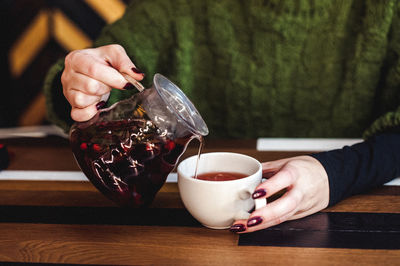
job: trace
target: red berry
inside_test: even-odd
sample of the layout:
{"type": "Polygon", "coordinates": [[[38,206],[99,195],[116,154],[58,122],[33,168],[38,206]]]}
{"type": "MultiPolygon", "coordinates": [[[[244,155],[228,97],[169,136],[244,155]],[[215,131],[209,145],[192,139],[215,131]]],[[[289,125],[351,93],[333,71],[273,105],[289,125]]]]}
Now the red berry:
{"type": "Polygon", "coordinates": [[[99,152],[101,149],[100,145],[98,144],[93,144],[92,148],[95,152],[99,152]]]}
{"type": "Polygon", "coordinates": [[[87,150],[88,145],[86,144],[88,143],[81,143],[80,148],[82,150],[87,150]]]}
{"type": "Polygon", "coordinates": [[[175,148],[175,143],[173,141],[169,140],[168,140],[164,146],[165,148],[166,149],[170,151],[175,148]]]}

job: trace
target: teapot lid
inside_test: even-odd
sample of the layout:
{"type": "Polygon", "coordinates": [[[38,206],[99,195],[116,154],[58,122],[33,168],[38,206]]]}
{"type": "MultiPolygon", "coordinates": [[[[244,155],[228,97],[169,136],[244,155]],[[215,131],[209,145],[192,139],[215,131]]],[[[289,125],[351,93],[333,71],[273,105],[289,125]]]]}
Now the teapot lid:
{"type": "Polygon", "coordinates": [[[153,78],[154,86],[157,92],[162,99],[167,105],[168,109],[178,117],[178,119],[183,120],[194,133],[204,136],[206,136],[209,132],[208,128],[206,124],[198,111],[193,104],[181,90],[173,83],[161,74],[156,73],[153,78]]]}

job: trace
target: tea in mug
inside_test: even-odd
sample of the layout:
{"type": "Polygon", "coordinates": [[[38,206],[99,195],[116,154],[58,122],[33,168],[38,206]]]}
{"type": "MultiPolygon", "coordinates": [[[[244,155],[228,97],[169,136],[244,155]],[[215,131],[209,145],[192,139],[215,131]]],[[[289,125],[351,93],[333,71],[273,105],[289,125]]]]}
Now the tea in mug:
{"type": "Polygon", "coordinates": [[[210,172],[206,173],[198,174],[196,178],[195,176],[194,178],[207,181],[227,181],[239,179],[247,177],[248,175],[240,173],[232,172],[210,172]]]}

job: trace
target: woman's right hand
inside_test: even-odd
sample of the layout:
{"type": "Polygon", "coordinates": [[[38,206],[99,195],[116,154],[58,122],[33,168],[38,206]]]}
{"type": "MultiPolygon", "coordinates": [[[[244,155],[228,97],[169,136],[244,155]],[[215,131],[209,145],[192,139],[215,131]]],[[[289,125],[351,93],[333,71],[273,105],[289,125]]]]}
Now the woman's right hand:
{"type": "Polygon", "coordinates": [[[73,51],[68,54],[65,59],[65,67],[61,77],[64,95],[72,107],[71,114],[71,118],[76,121],[86,121],[93,117],[101,106],[104,105],[103,99],[107,99],[112,88],[119,89],[135,89],[135,87],[124,78],[120,73],[124,73],[139,81],[143,79],[144,73],[137,69],[126,53],[123,47],[115,44],[100,47],[73,51]]]}

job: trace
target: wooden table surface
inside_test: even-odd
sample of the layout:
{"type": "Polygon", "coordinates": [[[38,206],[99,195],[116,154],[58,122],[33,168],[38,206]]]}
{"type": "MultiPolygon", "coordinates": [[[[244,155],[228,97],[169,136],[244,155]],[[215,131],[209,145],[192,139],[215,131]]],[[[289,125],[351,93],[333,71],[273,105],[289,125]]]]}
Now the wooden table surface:
{"type": "MultiPolygon", "coordinates": [[[[167,264],[182,265],[332,265],[400,265],[400,250],[368,249],[279,247],[275,246],[238,246],[239,236],[226,230],[212,230],[200,226],[148,225],[85,223],[80,224],[77,216],[74,223],[25,221],[29,215],[22,214],[18,221],[8,221],[4,210],[10,209],[14,210],[47,210],[67,208],[69,214],[79,209],[100,207],[112,212],[121,209],[107,199],[88,182],[74,181],[28,181],[0,180],[0,207],[3,211],[0,226],[0,264],[10,262],[29,263],[60,263],[75,264],[138,265],[148,264],[163,265],[167,264]]],[[[46,170],[79,171],[66,140],[56,137],[41,139],[14,139],[2,140],[7,146],[11,154],[11,162],[8,170],[46,170]]],[[[386,186],[368,193],[351,197],[323,212],[330,212],[400,213],[400,188],[386,186]]],[[[204,152],[217,151],[234,151],[252,156],[261,161],[271,160],[307,153],[305,152],[256,152],[256,141],[218,141],[206,140],[204,152]]],[[[150,210],[171,209],[183,209],[176,183],[166,183],[158,194],[150,210]]],[[[197,153],[198,143],[192,143],[181,159],[197,153]]]]}

